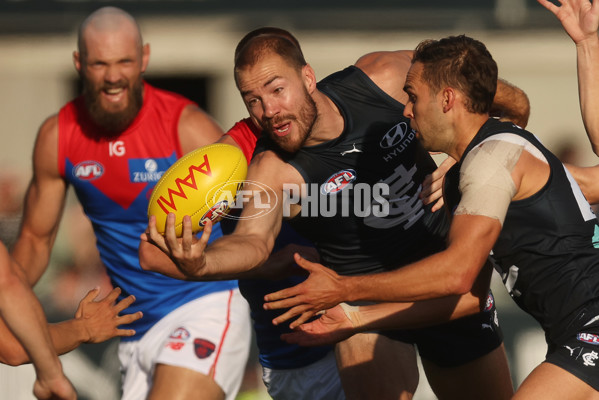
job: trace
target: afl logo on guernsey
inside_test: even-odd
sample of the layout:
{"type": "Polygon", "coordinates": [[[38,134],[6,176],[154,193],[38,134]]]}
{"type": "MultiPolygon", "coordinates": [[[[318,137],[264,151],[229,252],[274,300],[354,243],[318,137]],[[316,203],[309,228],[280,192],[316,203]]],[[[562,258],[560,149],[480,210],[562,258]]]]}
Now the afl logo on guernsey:
{"type": "Polygon", "coordinates": [[[73,167],[72,173],[74,177],[80,180],[89,181],[94,180],[102,176],[104,172],[104,167],[99,162],[88,160],[79,163],[73,167]]]}
{"type": "Polygon", "coordinates": [[[357,179],[356,175],[355,170],[351,169],[347,169],[338,172],[329,177],[321,186],[321,194],[325,195],[339,192],[357,179]]]}

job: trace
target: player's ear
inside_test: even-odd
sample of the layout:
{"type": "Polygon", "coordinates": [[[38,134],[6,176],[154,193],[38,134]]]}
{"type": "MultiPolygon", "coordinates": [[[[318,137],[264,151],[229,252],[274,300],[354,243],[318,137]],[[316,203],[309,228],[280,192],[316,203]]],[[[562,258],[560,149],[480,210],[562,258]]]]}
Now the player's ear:
{"type": "Polygon", "coordinates": [[[448,88],[443,89],[441,94],[442,96],[442,101],[443,113],[447,112],[452,109],[455,105],[456,99],[456,93],[454,89],[450,87],[446,87],[448,88]]]}
{"type": "Polygon", "coordinates": [[[80,52],[78,51],[74,51],[73,54],[73,62],[77,72],[81,72],[81,67],[80,52]]]}
{"type": "Polygon", "coordinates": [[[307,90],[311,94],[313,93],[316,88],[316,78],[315,73],[311,66],[307,63],[302,69],[302,77],[307,90]]]}
{"type": "Polygon", "coordinates": [[[144,44],[142,48],[142,70],[141,68],[142,73],[145,72],[146,69],[148,65],[149,61],[150,52],[150,48],[149,44],[144,44]]]}

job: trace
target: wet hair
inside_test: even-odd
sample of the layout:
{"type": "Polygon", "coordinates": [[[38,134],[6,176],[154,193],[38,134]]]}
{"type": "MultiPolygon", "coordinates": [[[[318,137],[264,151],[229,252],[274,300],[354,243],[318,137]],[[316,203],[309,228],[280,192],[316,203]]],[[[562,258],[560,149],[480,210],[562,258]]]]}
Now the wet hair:
{"type": "Polygon", "coordinates": [[[298,40],[289,32],[283,29],[274,27],[261,27],[250,32],[243,37],[236,47],[234,55],[234,65],[235,79],[237,83],[237,70],[256,64],[262,57],[268,54],[274,53],[280,56],[290,65],[298,70],[307,65],[298,40]]]}
{"type": "Polygon", "coordinates": [[[445,86],[452,86],[463,92],[467,98],[466,106],[469,112],[484,114],[490,111],[497,87],[498,71],[497,65],[483,43],[464,35],[451,36],[438,40],[425,40],[416,47],[412,63],[420,62],[423,66],[422,79],[426,82],[432,92],[436,93],[445,86]]]}

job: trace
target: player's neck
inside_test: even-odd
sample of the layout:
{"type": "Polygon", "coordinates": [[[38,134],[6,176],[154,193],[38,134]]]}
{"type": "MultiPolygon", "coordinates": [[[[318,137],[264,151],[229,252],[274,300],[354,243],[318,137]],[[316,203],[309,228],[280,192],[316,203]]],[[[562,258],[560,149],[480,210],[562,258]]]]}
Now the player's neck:
{"type": "Polygon", "coordinates": [[[327,96],[317,90],[313,96],[318,112],[317,119],[314,125],[310,138],[306,143],[306,145],[313,145],[335,139],[340,136],[343,131],[345,126],[345,122],[336,104],[327,96]]]}
{"type": "Polygon", "coordinates": [[[456,140],[452,147],[447,153],[457,160],[461,159],[467,147],[478,133],[484,124],[489,118],[488,114],[480,114],[466,113],[455,125],[455,130],[456,140]]]}

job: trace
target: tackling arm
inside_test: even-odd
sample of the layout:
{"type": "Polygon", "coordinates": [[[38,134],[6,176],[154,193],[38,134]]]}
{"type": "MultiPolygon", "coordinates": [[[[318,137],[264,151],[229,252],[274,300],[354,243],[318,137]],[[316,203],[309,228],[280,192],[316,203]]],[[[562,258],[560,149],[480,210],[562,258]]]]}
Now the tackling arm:
{"type": "Polygon", "coordinates": [[[447,249],[414,263],[389,272],[357,276],[340,276],[333,271],[319,264],[306,261],[296,255],[296,262],[310,273],[308,279],[293,287],[265,296],[265,309],[290,308],[285,313],[275,319],[274,323],[280,323],[299,315],[293,326],[303,323],[320,311],[328,309],[344,301],[411,302],[455,296],[468,295],[481,277],[480,273],[487,260],[490,251],[501,229],[499,220],[490,217],[473,215],[459,215],[454,217],[449,235],[449,243],[447,249]]]}
{"type": "MultiPolygon", "coordinates": [[[[369,53],[360,58],[355,65],[367,74],[373,82],[389,95],[402,104],[407,104],[408,97],[404,90],[406,76],[412,62],[413,50],[399,50],[397,51],[385,51],[369,53]]],[[[505,120],[509,120],[524,128],[527,124],[530,113],[530,106],[528,98],[522,90],[499,78],[491,114],[505,120]]]]}
{"type": "Polygon", "coordinates": [[[265,300],[269,302],[265,307],[271,309],[293,307],[300,303],[309,303],[315,311],[327,309],[343,301],[409,302],[470,293],[501,229],[501,223],[494,218],[475,215],[459,215],[454,217],[450,231],[447,249],[411,264],[392,271],[368,275],[352,276],[341,276],[320,264],[309,262],[296,256],[296,262],[310,273],[310,277],[299,285],[266,296],[265,300]]]}
{"type": "Polygon", "coordinates": [[[400,301],[415,301],[454,295],[462,295],[470,292],[501,230],[501,225],[498,220],[490,217],[475,215],[455,215],[453,219],[449,234],[447,249],[417,262],[393,271],[380,274],[364,276],[348,285],[344,291],[350,301],[359,300],[400,301]],[[351,292],[346,289],[351,288],[351,292]]]}
{"type": "Polygon", "coordinates": [[[409,50],[400,50],[396,51],[384,51],[369,53],[359,58],[355,65],[368,75],[371,80],[391,97],[403,104],[407,103],[408,97],[403,89],[407,73],[411,65],[413,51],[409,50]]]}
{"type": "Polygon", "coordinates": [[[296,331],[281,336],[285,341],[305,346],[311,346],[331,344],[341,341],[357,333],[372,331],[392,329],[414,329],[446,322],[476,313],[485,308],[492,269],[490,264],[479,277],[476,289],[463,296],[454,296],[409,303],[382,303],[359,306],[350,306],[344,303],[327,310],[313,321],[302,324],[298,321],[293,321],[289,326],[296,331]]]}
{"type": "Polygon", "coordinates": [[[490,114],[492,116],[498,117],[502,120],[506,121],[510,121],[524,129],[527,125],[530,113],[530,105],[528,97],[522,90],[506,81],[499,78],[497,85],[497,88],[490,114]]]}
{"type": "MultiPolygon", "coordinates": [[[[116,299],[120,293],[120,289],[115,288],[106,297],[100,300],[96,300],[100,289],[92,289],[81,301],[73,319],[48,325],[48,329],[54,348],[59,355],[69,352],[83,343],[99,343],[120,336],[132,336],[135,332],[130,329],[121,329],[120,326],[130,323],[141,318],[142,312],[132,314],[118,315],[134,301],[134,296],[129,296],[121,301],[115,303],[116,299]]],[[[31,360],[25,349],[9,329],[4,320],[0,319],[0,362],[14,366],[30,362],[31,360]]]]}

